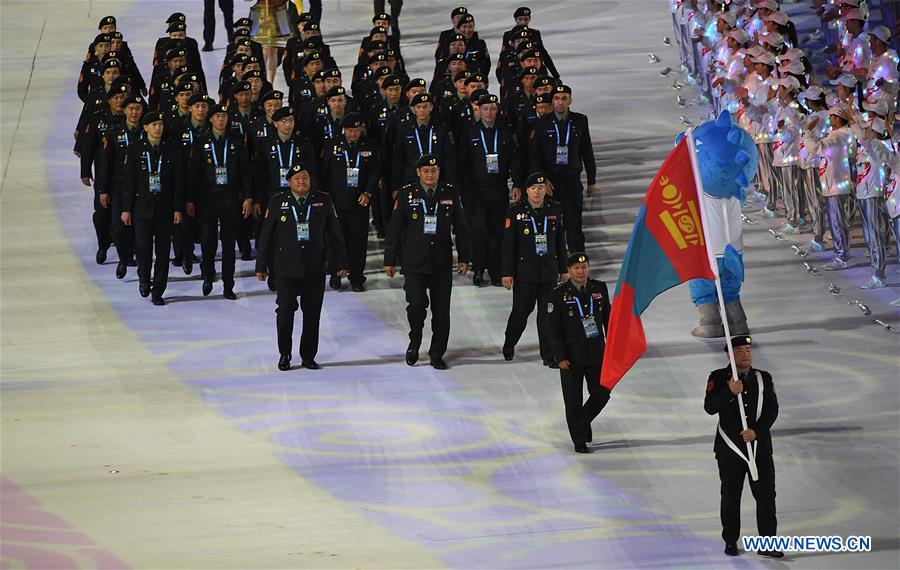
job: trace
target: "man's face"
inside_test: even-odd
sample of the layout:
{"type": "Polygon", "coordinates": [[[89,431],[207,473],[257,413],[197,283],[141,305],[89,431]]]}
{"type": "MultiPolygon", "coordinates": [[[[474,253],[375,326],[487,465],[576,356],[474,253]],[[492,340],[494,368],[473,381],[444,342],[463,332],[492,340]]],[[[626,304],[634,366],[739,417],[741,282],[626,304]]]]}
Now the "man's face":
{"type": "Polygon", "coordinates": [[[108,99],[112,112],[118,113],[122,111],[122,106],[126,98],[127,98],[127,94],[123,93],[119,93],[108,99]]]}
{"type": "Polygon", "coordinates": [[[329,91],[326,87],[325,80],[318,78],[313,81],[313,87],[314,93],[316,97],[322,97],[329,91]]]}
{"type": "Polygon", "coordinates": [[[201,123],[205,121],[207,117],[209,111],[209,107],[208,103],[204,102],[199,102],[191,105],[191,117],[193,121],[197,123],[201,123]]]}
{"type": "Polygon", "coordinates": [[[210,122],[213,128],[218,131],[223,131],[227,128],[228,120],[228,115],[225,113],[220,112],[213,114],[210,118],[210,122]]]}
{"type": "Polygon", "coordinates": [[[521,60],[521,67],[524,68],[534,67],[541,70],[542,60],[538,57],[528,57],[521,60]]]}
{"type": "Polygon", "coordinates": [[[497,104],[493,103],[487,103],[478,107],[480,110],[481,118],[484,122],[488,124],[492,124],[495,122],[498,112],[498,108],[497,104]]]}
{"type": "Polygon", "coordinates": [[[536,113],[540,116],[545,116],[549,114],[552,110],[552,105],[549,103],[539,103],[535,105],[536,113]]]}
{"type": "Polygon", "coordinates": [[[386,30],[389,29],[390,24],[388,20],[384,20],[378,19],[380,20],[375,20],[373,24],[374,27],[382,27],[386,29],[386,30]]]}
{"type": "Polygon", "coordinates": [[[522,77],[522,84],[524,88],[528,90],[532,90],[534,86],[536,79],[536,75],[526,75],[522,77]]]}
{"type": "Polygon", "coordinates": [[[106,55],[110,50],[110,42],[99,42],[95,44],[95,55],[98,59],[102,59],[102,57],[106,55]]]}
{"type": "Polygon", "coordinates": [[[250,56],[252,53],[251,46],[242,45],[238,47],[237,47],[235,51],[237,54],[241,54],[250,56]]]}
{"type": "Polygon", "coordinates": [[[409,88],[407,92],[407,96],[408,100],[412,100],[417,94],[425,93],[425,88],[417,85],[409,88]]]}
{"type": "Polygon", "coordinates": [[[536,204],[540,204],[543,200],[546,194],[546,184],[541,183],[528,186],[526,190],[528,197],[529,201],[536,204]]]}
{"type": "Polygon", "coordinates": [[[361,138],[363,129],[360,125],[360,127],[345,127],[343,130],[344,135],[348,141],[356,143],[361,138]]]}
{"type": "Polygon", "coordinates": [[[323,62],[319,59],[315,60],[308,61],[305,67],[305,70],[308,76],[311,77],[323,69],[323,62]]]}
{"type": "Polygon", "coordinates": [[[848,31],[854,36],[860,34],[863,30],[863,22],[855,19],[847,20],[846,26],[848,31]]]}
{"type": "Polygon", "coordinates": [[[466,91],[469,96],[476,90],[481,89],[486,89],[486,85],[482,82],[470,82],[466,87],[466,91]]]}
{"type": "Polygon", "coordinates": [[[466,46],[464,41],[454,41],[449,44],[449,54],[465,53],[466,46]]]}
{"type": "Polygon", "coordinates": [[[148,124],[143,127],[149,138],[156,140],[161,140],[164,129],[164,125],[163,121],[159,120],[148,124]]]}
{"type": "Polygon", "coordinates": [[[371,41],[377,41],[386,42],[387,40],[387,35],[383,33],[375,33],[370,36],[371,41]]]}
{"type": "Polygon", "coordinates": [[[345,95],[332,96],[334,97],[329,98],[327,103],[332,115],[337,116],[343,116],[345,111],[346,107],[347,100],[345,95]]]}
{"type": "Polygon", "coordinates": [[[110,50],[113,51],[120,51],[122,46],[122,40],[117,38],[113,38],[110,43],[110,50]]]}
{"type": "Polygon", "coordinates": [[[589,276],[589,264],[586,262],[580,262],[569,266],[568,270],[571,278],[578,282],[583,282],[587,280],[589,276]]]}
{"type": "Polygon", "coordinates": [[[386,61],[379,60],[373,62],[368,65],[369,69],[373,72],[383,67],[386,67],[387,65],[386,61]]]}
{"type": "Polygon", "coordinates": [[[251,90],[245,90],[239,92],[235,94],[235,99],[237,103],[240,107],[245,108],[250,105],[251,99],[251,90]]]}
{"type": "Polygon", "coordinates": [[[417,174],[422,185],[428,187],[434,187],[438,182],[440,174],[440,168],[436,165],[428,165],[417,168],[417,174]]]}
{"type": "Polygon", "coordinates": [[[285,137],[288,137],[292,135],[294,130],[295,125],[295,121],[293,116],[288,116],[274,123],[279,134],[285,137]]]}
{"type": "Polygon", "coordinates": [[[338,77],[329,76],[324,79],[324,87],[326,92],[330,90],[330,89],[334,87],[341,86],[342,82],[342,78],[338,77]]]}
{"type": "Polygon", "coordinates": [[[454,85],[457,92],[458,93],[463,94],[467,93],[465,85],[465,78],[463,78],[458,80],[454,81],[454,85]]]}
{"type": "Polygon", "coordinates": [[[172,39],[178,39],[182,40],[186,38],[186,31],[177,31],[173,32],[169,32],[169,37],[172,39]]]}
{"type": "Polygon", "coordinates": [[[261,67],[259,63],[248,63],[248,64],[244,66],[244,74],[245,72],[257,70],[255,71],[261,71],[261,67]]]}
{"type": "Polygon", "coordinates": [[[116,67],[106,69],[103,73],[103,77],[104,83],[108,86],[112,84],[112,82],[120,76],[120,69],[116,67]]]}
{"type": "Polygon", "coordinates": [[[174,73],[177,69],[185,64],[185,58],[181,57],[177,57],[170,59],[167,63],[169,71],[174,73]]]}
{"type": "Polygon", "coordinates": [[[555,93],[553,96],[553,108],[555,112],[559,114],[563,114],[567,113],[571,104],[571,96],[567,93],[555,93]]]}
{"type": "Polygon", "coordinates": [[[268,118],[271,118],[275,111],[282,107],[282,101],[277,99],[271,99],[263,102],[263,108],[268,118]]]}
{"type": "Polygon", "coordinates": [[[116,31],[116,24],[108,24],[103,26],[99,29],[100,33],[109,34],[116,31]]]}
{"type": "Polygon", "coordinates": [[[143,106],[139,103],[131,103],[125,107],[124,111],[126,118],[127,122],[133,125],[139,123],[143,112],[143,106]]]}
{"type": "Polygon", "coordinates": [[[251,98],[255,98],[260,92],[262,85],[262,79],[253,77],[248,80],[250,84],[251,88],[251,98]]]}
{"type": "Polygon", "coordinates": [[[887,45],[874,35],[873,34],[870,38],[870,48],[874,55],[880,55],[886,51],[887,45]]]}
{"type": "Polygon", "coordinates": [[[525,26],[529,26],[530,24],[531,19],[530,15],[525,15],[527,16],[520,16],[515,18],[516,25],[525,26]]]}
{"type": "Polygon", "coordinates": [[[551,92],[553,88],[552,85],[547,84],[549,85],[544,85],[540,86],[535,89],[535,93],[538,95],[545,94],[547,94],[551,92]]]}
{"type": "Polygon", "coordinates": [[[176,94],[176,103],[179,109],[183,111],[187,110],[188,101],[191,95],[191,91],[183,91],[176,94]]]}
{"type": "Polygon", "coordinates": [[[740,346],[733,349],[736,367],[743,370],[751,367],[752,363],[752,350],[750,346],[740,346]]]}
{"type": "Polygon", "coordinates": [[[400,100],[402,91],[402,87],[398,85],[390,86],[384,89],[384,95],[387,102],[391,105],[396,105],[400,100]]]}
{"type": "Polygon", "coordinates": [[[451,77],[455,77],[458,73],[467,69],[467,65],[465,61],[454,60],[449,63],[448,68],[451,77]]]}
{"type": "Polygon", "coordinates": [[[291,177],[288,181],[291,191],[300,194],[304,194],[308,192],[310,188],[310,177],[308,171],[303,170],[291,177]]]}
{"type": "Polygon", "coordinates": [[[429,102],[423,102],[418,104],[413,107],[413,111],[418,121],[424,123],[428,121],[432,112],[433,108],[433,104],[429,102]]]}

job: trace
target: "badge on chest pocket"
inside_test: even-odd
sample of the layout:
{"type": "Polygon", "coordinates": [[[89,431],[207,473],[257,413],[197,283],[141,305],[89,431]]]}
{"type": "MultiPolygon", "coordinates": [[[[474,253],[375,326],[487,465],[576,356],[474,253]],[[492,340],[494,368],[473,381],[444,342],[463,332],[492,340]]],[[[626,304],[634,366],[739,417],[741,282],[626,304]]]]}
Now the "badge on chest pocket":
{"type": "Polygon", "coordinates": [[[228,175],[227,168],[223,166],[216,166],[215,169],[215,181],[216,185],[228,185],[228,175]]]}
{"type": "Polygon", "coordinates": [[[499,156],[497,153],[485,154],[486,163],[486,167],[487,173],[491,174],[495,174],[499,173],[499,156]]]}
{"type": "Polygon", "coordinates": [[[358,188],[359,184],[359,168],[347,166],[346,172],[347,186],[350,188],[358,188]]]}

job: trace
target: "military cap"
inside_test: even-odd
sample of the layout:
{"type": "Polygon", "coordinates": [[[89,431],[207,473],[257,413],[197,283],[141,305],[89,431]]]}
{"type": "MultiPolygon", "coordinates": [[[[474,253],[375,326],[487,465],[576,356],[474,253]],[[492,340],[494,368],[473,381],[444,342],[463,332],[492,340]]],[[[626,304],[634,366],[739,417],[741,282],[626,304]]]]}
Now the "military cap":
{"type": "Polygon", "coordinates": [[[131,95],[127,97],[123,103],[123,108],[127,106],[133,104],[138,104],[142,106],[142,107],[146,107],[147,102],[143,96],[139,95],[131,95]]]}
{"type": "Polygon", "coordinates": [[[319,81],[324,81],[324,80],[326,76],[324,70],[319,70],[313,74],[312,79],[314,82],[319,81]]]}
{"type": "Polygon", "coordinates": [[[386,57],[384,53],[377,53],[370,56],[367,60],[367,65],[369,65],[378,62],[386,62],[386,57]]]}
{"type": "Polygon", "coordinates": [[[284,96],[283,92],[276,90],[271,90],[261,95],[260,100],[260,104],[270,100],[276,100],[280,101],[283,100],[284,96]]]}
{"type": "Polygon", "coordinates": [[[472,83],[486,83],[485,78],[482,74],[476,72],[468,76],[465,81],[465,85],[468,85],[472,83]]]}
{"type": "Polygon", "coordinates": [[[232,89],[232,93],[235,94],[245,91],[251,91],[251,86],[248,80],[242,80],[234,85],[232,89]]]}
{"type": "Polygon", "coordinates": [[[387,59],[393,58],[397,59],[398,57],[398,52],[396,49],[390,48],[386,50],[385,51],[385,55],[387,59]]]}
{"type": "Polygon", "coordinates": [[[411,106],[413,106],[424,103],[430,103],[434,104],[434,96],[430,93],[420,93],[413,97],[410,103],[411,106]]]}
{"type": "Polygon", "coordinates": [[[176,83],[186,82],[199,82],[199,76],[194,72],[189,68],[191,67],[185,65],[178,68],[175,73],[176,83]]]}
{"type": "Polygon", "coordinates": [[[141,119],[141,125],[147,125],[154,122],[163,120],[162,114],[157,111],[152,111],[143,115],[141,119]]]}
{"type": "Polygon", "coordinates": [[[369,37],[370,35],[370,37],[375,34],[385,34],[387,33],[387,29],[385,27],[381,26],[374,26],[370,31],[369,37]]]}
{"type": "Polygon", "coordinates": [[[465,80],[469,78],[471,76],[472,72],[468,70],[464,70],[459,72],[455,75],[453,79],[454,83],[458,81],[465,80]]]}
{"type": "Polygon", "coordinates": [[[531,41],[527,41],[520,44],[516,49],[517,56],[524,52],[528,51],[537,47],[535,43],[531,41]]]}
{"type": "Polygon", "coordinates": [[[233,39],[242,38],[249,38],[251,34],[249,30],[245,28],[242,28],[234,30],[233,35],[233,39]]]}
{"type": "Polygon", "coordinates": [[[530,75],[538,76],[539,70],[535,67],[532,66],[530,67],[521,68],[518,74],[520,78],[530,75]]]}
{"type": "Polygon", "coordinates": [[[129,89],[128,78],[120,77],[114,80],[108,93],[107,94],[107,100],[117,95],[122,94],[127,94],[129,89]]]}
{"type": "Polygon", "coordinates": [[[581,252],[574,252],[567,257],[567,262],[566,266],[569,267],[577,263],[589,263],[589,257],[585,253],[581,252]]]}
{"type": "Polygon", "coordinates": [[[324,42],[322,36],[312,36],[305,41],[303,45],[305,49],[320,49],[324,46],[324,42]]]}
{"type": "Polygon", "coordinates": [[[320,24],[319,22],[314,20],[309,20],[311,21],[304,26],[304,31],[320,31],[320,24]]]}
{"type": "Polygon", "coordinates": [[[477,104],[480,106],[488,104],[499,104],[499,98],[497,95],[488,93],[488,94],[480,96],[477,100],[477,104]]]}
{"type": "Polygon", "coordinates": [[[404,91],[407,91],[412,88],[417,87],[425,88],[427,87],[425,79],[419,78],[414,78],[409,80],[409,82],[404,86],[404,91]]]}
{"type": "Polygon", "coordinates": [[[192,81],[188,80],[181,80],[176,84],[175,91],[176,95],[180,93],[187,92],[193,92],[193,86],[192,81]]]}
{"type": "Polygon", "coordinates": [[[122,40],[124,37],[121,31],[113,31],[113,32],[109,32],[109,33],[111,40],[122,40]]]}
{"type": "Polygon", "coordinates": [[[474,22],[474,17],[471,13],[461,16],[463,17],[459,20],[457,25],[460,26],[466,23],[470,23],[474,22]]]}
{"type": "Polygon", "coordinates": [[[465,36],[459,33],[454,33],[451,37],[449,41],[449,43],[454,43],[452,42],[460,41],[465,42],[466,40],[465,36]]]}
{"type": "Polygon", "coordinates": [[[537,58],[542,58],[542,52],[538,49],[532,48],[524,51],[520,57],[520,59],[537,58]]]}
{"type": "Polygon", "coordinates": [[[392,72],[388,66],[384,66],[377,69],[374,73],[373,77],[376,79],[389,76],[392,72]]]}
{"type": "Polygon", "coordinates": [[[345,116],[341,122],[341,128],[357,128],[363,126],[363,118],[361,114],[357,112],[350,112],[345,116]]]}
{"type": "Polygon", "coordinates": [[[121,62],[117,59],[114,58],[110,59],[104,59],[103,66],[104,71],[111,68],[121,68],[121,62]]]}
{"type": "Polygon", "coordinates": [[[318,52],[313,52],[311,53],[307,53],[303,61],[304,66],[315,61],[322,61],[322,55],[318,52]]]}
{"type": "Polygon", "coordinates": [[[198,93],[191,96],[188,101],[188,105],[191,106],[195,104],[202,103],[210,104],[214,101],[205,93],[198,93]]]}
{"type": "Polygon", "coordinates": [[[263,75],[261,70],[251,70],[246,72],[243,76],[243,81],[248,81],[253,78],[263,80],[263,75]]]}
{"type": "Polygon", "coordinates": [[[520,7],[515,10],[514,14],[514,18],[517,18],[531,15],[531,11],[530,8],[526,7],[520,7]]]}
{"type": "Polygon", "coordinates": [[[186,26],[185,22],[173,22],[168,25],[165,33],[181,32],[186,30],[186,26]]]}
{"type": "Polygon", "coordinates": [[[97,35],[96,35],[93,42],[94,44],[101,43],[108,43],[112,40],[111,39],[109,34],[102,33],[97,35]]]}
{"type": "Polygon", "coordinates": [[[273,123],[283,119],[293,116],[293,108],[289,107],[281,107],[273,113],[272,117],[273,123]]]}
{"type": "Polygon", "coordinates": [[[251,47],[252,45],[252,40],[248,38],[244,38],[236,39],[234,44],[238,47],[251,47]]]}
{"type": "Polygon", "coordinates": [[[301,163],[296,163],[291,166],[288,170],[285,175],[285,180],[290,180],[294,176],[304,171],[309,171],[305,164],[301,163]]]}
{"type": "Polygon", "coordinates": [[[176,49],[171,49],[167,51],[165,57],[165,61],[170,61],[173,59],[186,56],[186,50],[182,48],[174,48],[176,49]]]}
{"type": "Polygon", "coordinates": [[[565,93],[571,95],[572,91],[571,87],[567,85],[562,84],[554,87],[552,92],[554,93],[552,94],[565,93]]]}
{"type": "Polygon", "coordinates": [[[550,76],[538,76],[538,77],[535,83],[535,87],[554,86],[554,88],[556,84],[556,80],[550,76]]]}
{"type": "Polygon", "coordinates": [[[388,75],[383,81],[381,87],[385,89],[389,87],[402,86],[402,77],[395,75],[388,75]]]}
{"type": "Polygon", "coordinates": [[[218,113],[222,113],[227,115],[230,113],[230,109],[227,104],[216,104],[211,107],[209,114],[210,117],[218,113]]]}
{"type": "MultiPolygon", "coordinates": [[[[735,348],[743,346],[752,346],[752,340],[750,336],[746,335],[740,335],[734,336],[730,339],[731,348],[735,348]]],[[[723,352],[728,352],[728,345],[726,344],[723,348],[723,352]]]]}
{"type": "Polygon", "coordinates": [[[337,68],[331,68],[323,70],[323,72],[325,77],[334,77],[341,78],[342,76],[340,70],[337,68]]]}
{"type": "Polygon", "coordinates": [[[383,12],[381,13],[377,13],[373,16],[372,21],[373,23],[380,20],[391,22],[391,18],[389,14],[383,12]]]}
{"type": "Polygon", "coordinates": [[[451,18],[461,15],[467,14],[468,12],[467,8],[463,6],[461,6],[452,10],[451,14],[451,18]]]}
{"type": "Polygon", "coordinates": [[[252,27],[253,24],[251,19],[249,18],[244,17],[239,19],[234,22],[234,26],[235,28],[240,27],[252,27]]]}
{"type": "Polygon", "coordinates": [[[106,16],[100,20],[98,26],[98,30],[105,26],[110,25],[116,25],[117,22],[115,16],[106,16]]]}
{"type": "Polygon", "coordinates": [[[328,90],[326,96],[326,100],[337,96],[346,95],[346,89],[342,86],[335,86],[328,90]]]}
{"type": "Polygon", "coordinates": [[[526,184],[526,188],[539,184],[544,184],[548,181],[546,175],[542,172],[533,172],[527,177],[526,184]]]}
{"type": "Polygon", "coordinates": [[[387,46],[386,42],[379,40],[370,40],[366,42],[366,48],[365,48],[367,52],[373,52],[385,50],[387,46]]]}
{"type": "Polygon", "coordinates": [[[432,154],[424,154],[416,161],[416,169],[423,167],[428,166],[438,166],[438,159],[436,155],[432,154]]]}
{"type": "Polygon", "coordinates": [[[228,60],[227,65],[231,66],[239,64],[245,64],[249,58],[246,54],[234,53],[228,60]]]}
{"type": "Polygon", "coordinates": [[[312,14],[308,12],[303,12],[305,13],[301,13],[298,17],[298,23],[304,23],[304,24],[309,22],[314,21],[312,14]]]}
{"type": "Polygon", "coordinates": [[[552,103],[552,96],[549,94],[540,94],[535,97],[535,104],[548,104],[552,103]]]}
{"type": "Polygon", "coordinates": [[[261,65],[262,63],[258,57],[253,55],[249,55],[251,56],[247,56],[247,60],[245,61],[245,65],[255,64],[259,64],[261,65]]]}
{"type": "Polygon", "coordinates": [[[167,18],[166,23],[169,24],[176,21],[185,22],[186,18],[184,14],[180,12],[173,13],[167,18]]]}

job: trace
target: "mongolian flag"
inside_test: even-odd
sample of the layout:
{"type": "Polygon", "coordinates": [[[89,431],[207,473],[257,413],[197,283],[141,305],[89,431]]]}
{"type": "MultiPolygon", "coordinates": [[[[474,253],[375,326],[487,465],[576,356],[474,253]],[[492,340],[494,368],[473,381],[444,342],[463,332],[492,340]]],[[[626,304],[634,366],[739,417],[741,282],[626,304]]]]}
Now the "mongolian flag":
{"type": "Polygon", "coordinates": [[[646,350],[646,340],[640,316],[658,294],[693,278],[715,279],[710,264],[701,219],[698,191],[691,159],[688,136],[681,140],[668,156],[649,187],[636,221],[626,251],[613,301],[600,383],[609,389],[613,388],[646,350]]]}

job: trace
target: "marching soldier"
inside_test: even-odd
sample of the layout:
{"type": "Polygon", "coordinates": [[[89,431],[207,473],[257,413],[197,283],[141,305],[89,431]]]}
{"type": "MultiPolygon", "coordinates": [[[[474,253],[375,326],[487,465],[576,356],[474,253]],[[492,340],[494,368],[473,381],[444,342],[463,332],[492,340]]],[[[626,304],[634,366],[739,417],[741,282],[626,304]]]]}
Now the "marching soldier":
{"type": "Polygon", "coordinates": [[[175,48],[168,51],[165,56],[165,66],[160,66],[155,70],[151,80],[149,95],[149,106],[151,110],[165,112],[173,107],[174,102],[175,80],[175,71],[185,64],[185,56],[186,52],[184,48],[175,48]]]}
{"type": "Polygon", "coordinates": [[[198,74],[201,90],[207,92],[207,82],[204,74],[197,41],[186,34],[186,18],[183,13],[177,12],[170,15],[166,20],[168,36],[158,38],[154,49],[153,62],[154,67],[162,63],[162,58],[170,48],[174,46],[175,42],[182,42],[181,46],[186,50],[186,62],[189,67],[198,74]]]}
{"type": "Polygon", "coordinates": [[[261,282],[267,280],[267,265],[270,261],[276,273],[277,306],[276,317],[279,354],[278,369],[284,371],[290,370],[294,316],[298,307],[297,296],[301,297],[299,307],[303,314],[303,328],[299,349],[302,367],[315,371],[321,367],[315,360],[318,348],[320,315],[324,296],[324,278],[327,265],[339,268],[337,275],[342,277],[347,275],[344,245],[331,197],[324,193],[311,190],[309,171],[301,164],[293,164],[286,174],[290,191],[278,193],[270,200],[258,244],[256,275],[261,282]]]}
{"type": "Polygon", "coordinates": [[[427,93],[421,93],[412,98],[410,103],[415,117],[412,121],[402,123],[398,128],[393,149],[391,176],[395,192],[403,185],[414,183],[419,177],[417,173],[419,159],[426,154],[437,157],[442,181],[453,183],[456,178],[456,153],[453,135],[446,125],[438,123],[432,115],[434,107],[434,96],[427,93]]]}
{"type": "Polygon", "coordinates": [[[204,132],[195,140],[190,161],[190,171],[189,178],[194,195],[190,197],[189,201],[198,203],[201,228],[201,247],[202,253],[201,270],[203,278],[202,291],[204,296],[208,296],[212,290],[215,273],[214,261],[219,238],[222,244],[222,277],[225,299],[234,300],[238,297],[234,294],[235,246],[237,226],[241,215],[245,218],[250,216],[252,208],[249,160],[246,150],[240,138],[228,135],[229,107],[216,104],[209,113],[210,128],[204,132]]]}
{"type": "Polygon", "coordinates": [[[388,228],[384,258],[384,271],[389,278],[395,275],[398,260],[402,259],[410,342],[406,352],[406,363],[413,367],[418,360],[427,308],[430,303],[432,314],[432,339],[429,353],[431,366],[439,370],[448,369],[443,357],[446,351],[450,333],[450,302],[452,282],[453,242],[452,234],[456,239],[459,275],[466,275],[470,255],[470,242],[464,213],[456,188],[445,182],[440,182],[440,160],[435,154],[425,154],[416,161],[417,182],[405,186],[400,190],[388,228]]]}
{"type": "Polygon", "coordinates": [[[551,194],[563,205],[568,247],[574,251],[584,251],[585,239],[582,229],[583,189],[581,181],[582,163],[587,175],[587,195],[591,196],[596,189],[596,164],[591,141],[587,116],[576,112],[570,112],[572,89],[565,85],[558,85],[553,92],[553,114],[538,120],[535,125],[529,151],[529,167],[547,173],[551,194]]]}
{"type": "Polygon", "coordinates": [[[586,444],[592,440],[591,422],[603,410],[609,399],[611,392],[600,384],[601,369],[611,308],[607,286],[605,282],[589,278],[589,259],[585,253],[572,253],[567,260],[569,280],[557,286],[553,291],[548,305],[550,340],[555,366],[559,368],[568,429],[577,453],[591,453],[586,444]],[[583,403],[583,385],[586,380],[589,394],[588,400],[583,403]]]}
{"type": "Polygon", "coordinates": [[[529,317],[537,304],[538,309],[537,326],[541,357],[545,366],[555,367],[549,329],[549,313],[543,309],[548,306],[553,289],[557,283],[567,278],[566,251],[561,207],[554,201],[546,199],[546,176],[542,173],[532,173],[526,181],[526,198],[510,206],[506,218],[503,240],[503,286],[513,290],[513,305],[507,324],[502,356],[508,361],[513,359],[516,345],[525,329],[529,317]]]}
{"type": "MultiPolygon", "coordinates": [[[[368,138],[363,136],[363,118],[358,112],[351,112],[344,117],[341,124],[343,135],[335,141],[331,148],[326,150],[322,159],[321,177],[323,190],[330,194],[335,205],[349,260],[349,278],[353,292],[363,292],[365,279],[364,273],[368,241],[369,209],[373,195],[377,192],[380,173],[380,159],[377,147],[368,138]]],[[[336,290],[341,288],[340,277],[334,272],[330,279],[330,287],[336,290]]]]}
{"type": "Polygon", "coordinates": [[[165,304],[163,296],[167,284],[169,252],[173,226],[181,223],[184,207],[183,190],[184,184],[182,154],[176,141],[163,138],[164,124],[162,115],[157,112],[149,112],[140,119],[146,136],[129,148],[123,193],[122,220],[126,226],[134,226],[138,263],[139,291],[142,297],[152,296],[152,305],[161,306],[165,304]],[[151,277],[151,262],[155,250],[155,258],[151,277]]]}
{"type": "Polygon", "coordinates": [[[277,110],[282,108],[284,95],[283,92],[276,90],[270,90],[262,95],[260,99],[260,105],[262,112],[258,118],[252,123],[255,134],[255,139],[253,145],[254,149],[260,145],[265,145],[267,140],[273,135],[276,129],[272,121],[272,117],[277,110]]]}
{"type": "MultiPolygon", "coordinates": [[[[704,410],[711,415],[718,414],[719,420],[714,446],[721,485],[721,499],[720,510],[723,529],[722,536],[726,544],[725,555],[738,556],[737,542],[740,535],[740,512],[742,489],[750,466],[746,454],[747,442],[751,443],[759,479],[749,483],[757,504],[756,515],[759,536],[775,536],[777,532],[775,476],[771,435],[770,431],[778,415],[778,403],[770,373],[752,367],[752,338],[742,334],[731,339],[738,377],[734,377],[730,366],[713,371],[707,382],[704,410]],[[738,405],[738,394],[743,398],[743,410],[738,405]],[[743,429],[742,416],[746,416],[747,429],[743,429]]],[[[784,555],[779,551],[759,551],[760,555],[780,559],[784,555]]]]}
{"type": "Polygon", "coordinates": [[[88,59],[84,62],[79,78],[77,86],[77,93],[82,102],[87,103],[92,99],[89,96],[89,91],[93,88],[100,84],[103,70],[101,62],[104,56],[110,51],[111,45],[111,39],[109,34],[101,33],[94,38],[93,45],[93,52],[88,59]]]}

